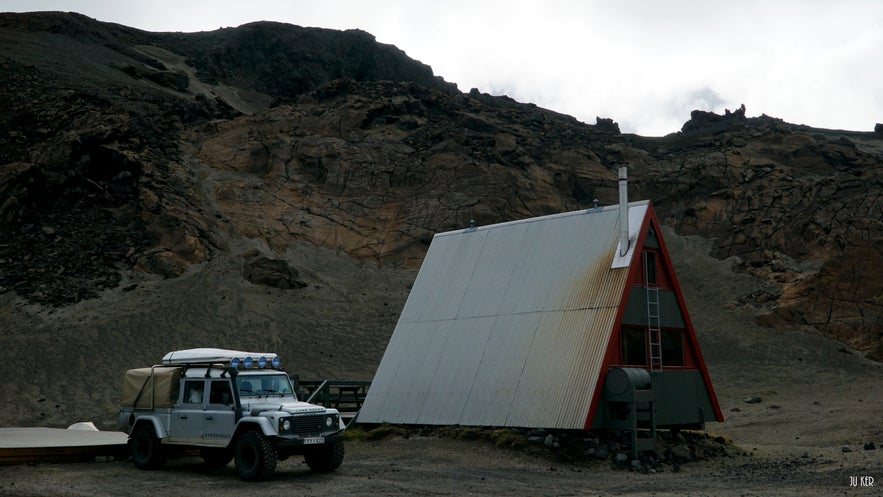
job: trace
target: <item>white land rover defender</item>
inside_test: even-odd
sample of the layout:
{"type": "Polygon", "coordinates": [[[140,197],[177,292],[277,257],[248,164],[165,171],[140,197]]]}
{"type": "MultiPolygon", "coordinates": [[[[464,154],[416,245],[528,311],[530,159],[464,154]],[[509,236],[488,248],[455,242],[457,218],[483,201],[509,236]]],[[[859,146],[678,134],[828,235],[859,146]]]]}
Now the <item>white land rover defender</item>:
{"type": "Polygon", "coordinates": [[[163,466],[168,456],[187,448],[198,448],[205,462],[212,465],[226,465],[233,459],[241,479],[253,481],[268,479],[273,475],[278,461],[300,453],[312,472],[331,472],[341,465],[344,454],[342,431],[344,427],[337,410],[298,401],[288,376],[280,367],[279,357],[271,353],[253,353],[210,348],[175,351],[166,354],[159,365],[126,371],[118,422],[120,430],[129,434],[129,445],[135,465],[141,469],[157,469],[163,466]]]}

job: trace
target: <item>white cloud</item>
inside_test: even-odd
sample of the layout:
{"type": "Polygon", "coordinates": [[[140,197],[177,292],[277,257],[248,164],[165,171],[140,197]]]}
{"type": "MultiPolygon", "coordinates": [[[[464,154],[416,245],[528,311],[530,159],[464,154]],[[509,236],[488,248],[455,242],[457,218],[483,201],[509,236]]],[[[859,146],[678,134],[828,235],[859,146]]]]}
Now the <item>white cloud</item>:
{"type": "Polygon", "coordinates": [[[694,107],[719,112],[746,104],[749,115],[766,114],[813,126],[868,130],[883,119],[883,66],[879,50],[883,43],[883,2],[872,0],[743,0],[738,2],[706,0],[548,1],[454,0],[443,2],[412,0],[369,2],[350,0],[155,1],[129,2],[85,0],[74,2],[36,0],[0,0],[2,10],[74,10],[99,19],[155,31],[200,31],[264,20],[338,29],[359,28],[374,34],[379,42],[397,45],[410,56],[432,66],[434,72],[468,92],[472,87],[569,114],[592,124],[596,115],[616,120],[624,131],[656,136],[679,130],[694,107]]]}

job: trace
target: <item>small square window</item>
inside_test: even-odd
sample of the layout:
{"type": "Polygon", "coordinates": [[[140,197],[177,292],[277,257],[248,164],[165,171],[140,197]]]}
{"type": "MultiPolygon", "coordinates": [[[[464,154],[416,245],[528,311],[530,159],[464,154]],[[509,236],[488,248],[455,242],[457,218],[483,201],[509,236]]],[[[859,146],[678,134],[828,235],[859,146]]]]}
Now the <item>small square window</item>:
{"type": "Polygon", "coordinates": [[[656,254],[652,252],[644,252],[646,285],[654,285],[657,283],[656,266],[656,254]]]}
{"type": "Polygon", "coordinates": [[[204,381],[187,381],[185,382],[183,403],[190,404],[202,404],[204,397],[204,381]]]}
{"type": "Polygon", "coordinates": [[[623,328],[620,334],[621,338],[621,345],[622,363],[625,365],[639,365],[643,366],[647,364],[647,349],[646,330],[642,329],[628,328],[623,328]]]}
{"type": "Polygon", "coordinates": [[[663,365],[668,366],[685,366],[684,348],[683,339],[683,332],[679,331],[662,331],[661,334],[662,357],[663,365]]]}
{"type": "Polygon", "coordinates": [[[215,380],[211,382],[210,397],[209,402],[212,404],[220,404],[227,405],[231,403],[232,399],[230,382],[227,380],[215,380]]]}

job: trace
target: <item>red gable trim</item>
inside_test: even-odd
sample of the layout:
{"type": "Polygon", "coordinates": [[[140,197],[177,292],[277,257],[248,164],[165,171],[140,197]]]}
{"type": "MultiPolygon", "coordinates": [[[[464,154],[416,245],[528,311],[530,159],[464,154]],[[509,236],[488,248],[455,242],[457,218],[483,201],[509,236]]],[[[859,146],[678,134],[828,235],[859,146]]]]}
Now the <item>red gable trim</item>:
{"type": "MultiPolygon", "coordinates": [[[[713,388],[704,358],[700,349],[694,327],[687,308],[667,247],[664,240],[659,222],[651,205],[648,205],[648,219],[653,225],[660,247],[666,269],[671,278],[671,282],[686,325],[688,337],[695,353],[697,362],[705,383],[711,401],[714,408],[716,418],[718,422],[723,422],[724,418],[715,392],[713,388]]],[[[641,234],[646,233],[646,230],[641,234]]]]}
{"type": "MultiPolygon", "coordinates": [[[[702,375],[714,409],[717,421],[723,422],[724,418],[709,376],[705,362],[700,349],[693,325],[686,307],[682,292],[664,241],[658,219],[652,207],[652,203],[648,203],[647,212],[642,222],[636,241],[636,245],[631,263],[628,269],[629,273],[642,270],[642,253],[648,229],[652,224],[659,244],[663,263],[668,274],[685,322],[687,335],[691,348],[695,353],[697,365],[702,375]]],[[[607,369],[613,364],[618,363],[618,340],[614,339],[620,331],[620,326],[632,288],[632,284],[627,284],[622,296],[610,340],[608,345],[595,388],[590,409],[584,428],[588,430],[592,427],[603,390],[607,369]]]]}

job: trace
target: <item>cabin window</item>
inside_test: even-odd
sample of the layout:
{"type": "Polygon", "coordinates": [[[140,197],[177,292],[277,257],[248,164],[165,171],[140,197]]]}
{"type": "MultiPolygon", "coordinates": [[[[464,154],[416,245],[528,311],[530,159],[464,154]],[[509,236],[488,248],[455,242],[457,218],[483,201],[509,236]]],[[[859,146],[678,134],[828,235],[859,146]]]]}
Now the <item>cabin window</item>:
{"type": "Polygon", "coordinates": [[[658,239],[655,232],[654,228],[651,226],[648,230],[647,235],[644,242],[644,247],[649,248],[659,249],[660,247],[658,239]]]}
{"type": "Polygon", "coordinates": [[[683,332],[667,330],[661,332],[662,359],[664,366],[685,366],[685,359],[683,337],[683,332]]]}
{"type": "Polygon", "coordinates": [[[656,254],[652,252],[644,252],[645,270],[646,285],[654,285],[657,283],[656,266],[656,254]]]}
{"type": "Polygon", "coordinates": [[[621,329],[621,352],[623,365],[639,365],[643,366],[647,364],[647,347],[646,330],[642,329],[628,328],[621,329]]]}

